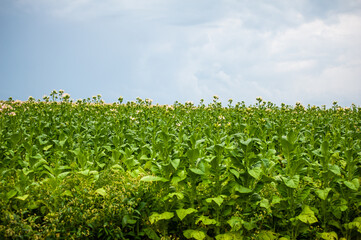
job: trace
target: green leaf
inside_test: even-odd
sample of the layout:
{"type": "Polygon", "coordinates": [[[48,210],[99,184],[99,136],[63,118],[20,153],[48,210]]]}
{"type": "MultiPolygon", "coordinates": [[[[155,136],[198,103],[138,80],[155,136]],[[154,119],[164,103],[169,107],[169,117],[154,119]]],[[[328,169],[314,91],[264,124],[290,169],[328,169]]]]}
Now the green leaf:
{"type": "Polygon", "coordinates": [[[228,170],[237,178],[241,177],[240,176],[239,172],[238,171],[234,169],[233,169],[228,170]]]}
{"type": "Polygon", "coordinates": [[[340,176],[341,176],[341,172],[339,166],[335,165],[329,164],[328,170],[335,174],[335,175],[340,176]]]}
{"type": "Polygon", "coordinates": [[[262,207],[268,209],[270,208],[269,200],[264,198],[264,200],[263,198],[260,202],[260,207],[262,207]]]}
{"type": "Polygon", "coordinates": [[[180,159],[172,159],[174,160],[170,160],[170,162],[176,171],[177,167],[178,168],[180,161],[180,159]]]}
{"type": "Polygon", "coordinates": [[[104,197],[108,194],[107,193],[105,189],[104,188],[100,188],[95,191],[95,192],[104,197]]]}
{"type": "Polygon", "coordinates": [[[251,193],[252,191],[251,189],[244,187],[240,185],[236,185],[234,188],[234,190],[240,193],[246,193],[244,194],[248,193],[251,193]]]}
{"type": "Polygon", "coordinates": [[[222,199],[226,196],[221,196],[223,195],[213,198],[208,198],[207,197],[206,202],[211,203],[213,201],[219,206],[221,206],[222,202],[223,204],[224,199],[222,199]]]}
{"type": "Polygon", "coordinates": [[[17,191],[13,189],[14,190],[9,190],[11,191],[7,192],[6,196],[8,200],[9,200],[14,197],[17,193],[17,191]]]}
{"type": "Polygon", "coordinates": [[[144,231],[147,236],[152,240],[160,240],[160,239],[156,232],[151,228],[145,228],[144,231]]]}
{"type": "Polygon", "coordinates": [[[73,197],[73,196],[70,190],[66,190],[60,195],[63,196],[73,197]]]}
{"type": "Polygon", "coordinates": [[[170,212],[165,212],[161,214],[155,212],[155,213],[152,214],[149,218],[150,223],[152,224],[157,222],[161,220],[166,220],[170,219],[174,217],[174,213],[170,212]]]}
{"type": "Polygon", "coordinates": [[[206,216],[202,216],[200,217],[196,220],[196,224],[199,224],[197,223],[201,222],[205,225],[210,225],[215,224],[218,222],[214,219],[211,219],[206,216]]]}
{"type": "Polygon", "coordinates": [[[268,231],[265,230],[261,231],[258,235],[258,239],[267,240],[273,240],[277,239],[277,237],[275,233],[271,231],[268,231]]]}
{"type": "Polygon", "coordinates": [[[167,195],[169,198],[173,198],[175,196],[178,198],[176,199],[182,200],[184,197],[183,193],[170,193],[167,195]]]}
{"type": "Polygon", "coordinates": [[[198,240],[202,240],[206,238],[206,234],[203,231],[195,230],[188,229],[188,230],[183,231],[183,235],[188,239],[194,238],[194,239],[198,240]]]}
{"type": "Polygon", "coordinates": [[[319,189],[315,190],[316,195],[321,199],[324,200],[326,200],[327,197],[329,192],[331,191],[331,188],[327,188],[325,189],[321,189],[323,190],[319,189]]]}
{"type": "Polygon", "coordinates": [[[216,239],[217,240],[243,240],[243,236],[240,233],[236,232],[228,232],[224,234],[220,234],[215,237],[216,239]]]}
{"type": "Polygon", "coordinates": [[[316,218],[314,213],[309,206],[306,205],[300,215],[296,217],[299,219],[299,220],[307,224],[312,224],[318,222],[317,218],[316,218]]]}
{"type": "Polygon", "coordinates": [[[50,149],[53,145],[48,145],[42,148],[44,149],[42,150],[46,151],[50,149]]]}
{"type": "Polygon", "coordinates": [[[294,175],[292,178],[282,177],[282,179],[286,186],[290,188],[294,188],[294,189],[298,187],[299,183],[299,175],[294,175]]]}
{"type": "Polygon", "coordinates": [[[349,188],[352,190],[357,191],[360,185],[359,180],[357,178],[353,179],[350,183],[350,181],[345,181],[344,184],[349,188]]]}
{"type": "Polygon", "coordinates": [[[140,179],[140,181],[149,182],[154,182],[152,181],[156,182],[159,181],[164,182],[168,182],[168,179],[162,177],[150,175],[146,176],[145,176],[140,179]]]}
{"type": "Polygon", "coordinates": [[[197,168],[189,168],[189,170],[196,174],[200,175],[204,175],[206,173],[201,170],[197,168]]]}
{"type": "Polygon", "coordinates": [[[258,180],[259,180],[262,173],[262,169],[259,167],[255,167],[255,168],[248,170],[248,173],[254,178],[258,180]]]}
{"type": "Polygon", "coordinates": [[[324,232],[317,235],[322,239],[327,240],[338,240],[338,236],[336,232],[324,232]]]}
{"type": "Polygon", "coordinates": [[[239,217],[230,217],[232,218],[227,221],[227,222],[230,226],[232,229],[232,231],[239,231],[241,229],[243,222],[243,220],[239,217]]]}
{"type": "Polygon", "coordinates": [[[30,196],[27,194],[25,195],[16,197],[16,199],[18,199],[24,201],[30,196]]]}
{"type": "Polygon", "coordinates": [[[197,210],[193,208],[190,208],[186,209],[180,209],[176,210],[177,215],[180,219],[181,220],[182,220],[188,215],[194,212],[197,212],[197,210]]]}

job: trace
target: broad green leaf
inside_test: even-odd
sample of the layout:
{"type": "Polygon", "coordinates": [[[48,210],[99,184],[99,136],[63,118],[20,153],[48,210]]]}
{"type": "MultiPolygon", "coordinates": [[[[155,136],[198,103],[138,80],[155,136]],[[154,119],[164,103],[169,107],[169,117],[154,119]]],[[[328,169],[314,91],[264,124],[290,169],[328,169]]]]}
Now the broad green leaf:
{"type": "Polygon", "coordinates": [[[152,240],[160,240],[160,239],[156,232],[151,228],[145,228],[144,231],[147,236],[152,240]]]}
{"type": "Polygon", "coordinates": [[[27,194],[25,195],[16,197],[16,199],[18,199],[24,201],[30,196],[27,194]]]}
{"type": "Polygon", "coordinates": [[[167,195],[169,198],[173,198],[175,196],[178,198],[176,199],[182,200],[184,197],[183,193],[170,193],[167,195]]]}
{"type": "Polygon", "coordinates": [[[228,232],[226,233],[217,235],[215,238],[217,239],[215,240],[243,240],[243,236],[240,233],[236,232],[228,232]]]}
{"type": "Polygon", "coordinates": [[[181,220],[182,220],[188,215],[194,212],[197,212],[197,210],[193,208],[190,208],[186,209],[180,209],[176,210],[177,215],[180,219],[181,220]]]}
{"type": "Polygon", "coordinates": [[[240,193],[251,193],[252,191],[251,189],[244,187],[240,185],[236,185],[234,189],[236,191],[240,193]]]}
{"type": "Polygon", "coordinates": [[[9,190],[11,191],[7,192],[6,196],[8,200],[14,197],[17,193],[17,191],[13,189],[14,190],[9,190]]]}
{"type": "Polygon", "coordinates": [[[188,229],[188,230],[183,231],[183,235],[188,239],[194,238],[194,239],[198,240],[202,240],[206,238],[206,234],[203,231],[195,230],[188,229]]]}
{"type": "Polygon", "coordinates": [[[105,189],[104,188],[100,188],[95,191],[95,192],[104,197],[108,194],[107,193],[105,189]]]}
{"type": "Polygon", "coordinates": [[[189,170],[196,174],[200,175],[204,175],[206,173],[201,170],[197,168],[189,168],[189,170]]]}
{"type": "Polygon", "coordinates": [[[319,189],[315,190],[316,195],[321,199],[324,200],[326,200],[327,197],[329,192],[333,189],[329,188],[325,188],[327,189],[319,189]]]}
{"type": "Polygon", "coordinates": [[[262,173],[262,169],[259,167],[255,167],[255,168],[248,170],[248,173],[254,178],[258,180],[259,180],[262,173]]]}
{"type": "Polygon", "coordinates": [[[318,222],[317,218],[316,218],[314,213],[309,206],[306,205],[299,216],[297,218],[301,221],[307,224],[312,224],[318,222]]]}
{"type": "Polygon", "coordinates": [[[276,233],[275,233],[271,231],[262,230],[258,235],[258,237],[257,235],[258,239],[267,240],[273,240],[277,239],[277,237],[276,233]]]}
{"type": "Polygon", "coordinates": [[[355,218],[352,222],[345,224],[344,223],[345,228],[350,230],[352,229],[356,229],[360,234],[361,232],[361,217],[359,217],[355,218]]]}
{"type": "Polygon", "coordinates": [[[271,204],[274,205],[280,203],[282,199],[280,196],[276,195],[275,194],[272,198],[272,200],[271,204]]]}
{"type": "Polygon", "coordinates": [[[297,188],[299,184],[299,175],[294,175],[292,178],[282,177],[282,179],[286,186],[290,188],[297,188]]]}
{"type": "Polygon", "coordinates": [[[269,200],[264,198],[260,201],[260,207],[262,207],[268,209],[270,208],[269,200]]]}
{"type": "Polygon", "coordinates": [[[199,224],[197,223],[201,222],[205,225],[210,225],[215,224],[218,222],[214,219],[211,219],[206,216],[202,216],[200,217],[196,220],[196,224],[199,224]]]}
{"type": "Polygon", "coordinates": [[[328,170],[335,174],[335,175],[340,176],[341,176],[341,172],[339,166],[335,165],[329,164],[328,170]]]}
{"type": "Polygon", "coordinates": [[[174,217],[174,213],[170,212],[165,212],[160,214],[158,213],[153,213],[149,218],[150,223],[152,224],[157,222],[161,220],[166,220],[170,219],[174,217]]]}
{"type": "Polygon", "coordinates": [[[344,184],[349,188],[352,190],[357,191],[360,185],[359,180],[356,178],[351,181],[345,181],[344,184]]]}
{"type": "Polygon", "coordinates": [[[243,220],[239,217],[230,217],[232,218],[227,221],[227,222],[230,226],[232,229],[232,231],[239,231],[241,229],[243,222],[243,220]]]}
{"type": "Polygon", "coordinates": [[[130,216],[127,214],[123,216],[122,221],[122,225],[125,226],[128,224],[132,225],[136,223],[137,221],[133,219],[131,219],[131,216],[130,216]]]}
{"type": "Polygon", "coordinates": [[[170,160],[170,162],[176,171],[177,167],[178,168],[180,161],[180,159],[172,159],[174,160],[170,160]]]}
{"type": "Polygon", "coordinates": [[[60,195],[63,196],[73,197],[73,196],[70,190],[66,190],[60,195]]]}
{"type": "Polygon", "coordinates": [[[168,179],[162,177],[149,175],[147,176],[145,176],[140,179],[140,181],[149,182],[154,182],[152,181],[156,182],[159,181],[164,182],[168,182],[168,179]]]}
{"type": "Polygon", "coordinates": [[[44,149],[42,150],[46,151],[50,149],[53,145],[48,145],[42,148],[44,149]]]}
{"type": "Polygon", "coordinates": [[[221,196],[223,195],[213,198],[208,198],[207,197],[206,202],[211,203],[213,201],[219,206],[221,206],[224,200],[223,198],[226,196],[221,196]]]}
{"type": "Polygon", "coordinates": [[[237,178],[239,178],[240,175],[238,171],[234,169],[230,169],[229,171],[237,178]]]}
{"type": "Polygon", "coordinates": [[[322,239],[327,240],[338,240],[338,236],[336,232],[324,232],[317,235],[322,239]]]}

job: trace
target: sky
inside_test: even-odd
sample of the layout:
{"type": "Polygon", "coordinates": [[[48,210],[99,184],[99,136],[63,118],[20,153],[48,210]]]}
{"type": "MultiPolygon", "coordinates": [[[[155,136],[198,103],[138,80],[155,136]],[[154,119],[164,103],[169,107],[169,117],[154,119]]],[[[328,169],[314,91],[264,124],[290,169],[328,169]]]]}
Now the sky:
{"type": "Polygon", "coordinates": [[[105,102],[116,102],[120,95],[127,101],[134,101],[137,97],[153,99],[153,103],[172,104],[176,101],[180,102],[191,101],[198,104],[202,98],[209,103],[216,94],[225,104],[230,98],[235,102],[243,101],[249,105],[254,104],[259,96],[278,105],[282,103],[293,105],[297,102],[307,105],[331,105],[336,100],[340,106],[361,105],[361,0],[272,0],[88,0],[0,0],[0,100],[13,99],[25,100],[30,96],[39,99],[55,90],[62,89],[75,100],[101,94],[105,102]]]}

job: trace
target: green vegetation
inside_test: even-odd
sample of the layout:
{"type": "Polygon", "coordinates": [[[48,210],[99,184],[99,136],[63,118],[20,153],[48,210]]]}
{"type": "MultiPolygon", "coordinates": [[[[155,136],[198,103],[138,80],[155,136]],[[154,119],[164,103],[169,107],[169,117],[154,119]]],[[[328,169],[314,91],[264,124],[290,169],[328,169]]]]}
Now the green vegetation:
{"type": "Polygon", "coordinates": [[[335,102],[332,108],[304,106],[298,103],[293,107],[284,105],[278,106],[258,98],[256,104],[248,107],[243,103],[222,105],[215,96],[212,103],[205,105],[202,100],[198,107],[190,103],[167,106],[152,105],[151,101],[138,98],[136,102],[121,103],[104,104],[100,96],[75,102],[62,92],[53,91],[50,96],[38,101],[32,98],[24,102],[9,100],[0,102],[0,238],[9,239],[237,239],[360,239],[361,233],[361,109],[354,105],[350,108],[341,108],[335,102]]]}

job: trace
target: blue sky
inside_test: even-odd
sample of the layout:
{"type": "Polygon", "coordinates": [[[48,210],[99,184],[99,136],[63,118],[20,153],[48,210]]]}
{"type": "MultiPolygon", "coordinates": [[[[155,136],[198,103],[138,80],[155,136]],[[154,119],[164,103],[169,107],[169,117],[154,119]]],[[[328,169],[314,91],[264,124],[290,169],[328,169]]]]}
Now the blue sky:
{"type": "Polygon", "coordinates": [[[15,99],[26,100],[30,95],[38,99],[54,90],[64,89],[74,100],[101,94],[106,102],[114,102],[122,95],[127,102],[138,98],[152,98],[154,103],[172,104],[176,101],[192,101],[197,104],[202,99],[208,102],[217,94],[224,103],[231,97],[235,102],[244,101],[248,104],[254,104],[258,96],[277,104],[284,103],[293,105],[298,101],[305,105],[332,105],[333,100],[344,106],[361,105],[361,0],[302,0],[296,1],[196,0],[4,0],[0,0],[0,99],[5,100],[10,96],[15,99]]]}

